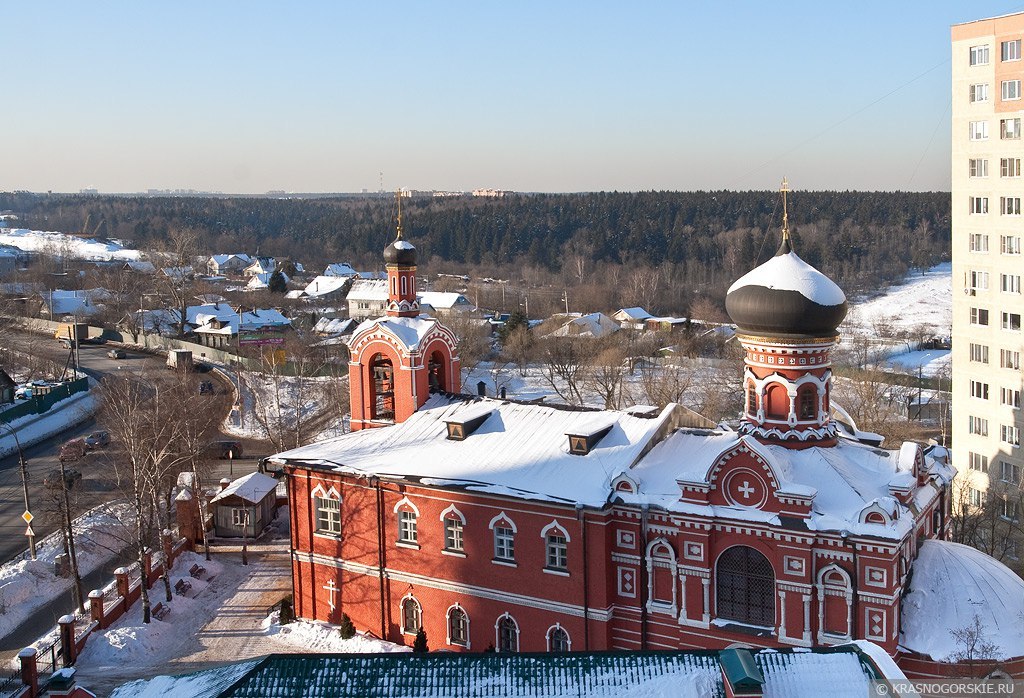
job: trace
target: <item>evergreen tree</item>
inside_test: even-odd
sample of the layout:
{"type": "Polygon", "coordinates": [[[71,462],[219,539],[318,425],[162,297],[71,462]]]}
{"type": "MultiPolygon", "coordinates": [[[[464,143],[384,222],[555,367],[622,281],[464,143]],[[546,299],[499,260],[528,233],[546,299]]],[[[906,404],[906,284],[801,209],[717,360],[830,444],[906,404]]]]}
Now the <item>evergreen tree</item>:
{"type": "Polygon", "coordinates": [[[498,333],[499,338],[503,343],[513,331],[520,327],[529,328],[529,322],[525,313],[520,310],[515,310],[510,315],[509,319],[499,328],[498,333]]]}
{"type": "Polygon", "coordinates": [[[342,639],[351,639],[355,634],[355,628],[349,616],[343,612],[340,621],[338,631],[342,639]]]}
{"type": "Polygon", "coordinates": [[[287,293],[287,283],[284,277],[280,271],[274,271],[271,275],[268,281],[268,290],[274,293],[287,293]]]}
{"type": "Polygon", "coordinates": [[[426,653],[429,651],[427,639],[427,635],[424,629],[420,628],[416,634],[413,646],[413,652],[418,653],[426,653]]]}

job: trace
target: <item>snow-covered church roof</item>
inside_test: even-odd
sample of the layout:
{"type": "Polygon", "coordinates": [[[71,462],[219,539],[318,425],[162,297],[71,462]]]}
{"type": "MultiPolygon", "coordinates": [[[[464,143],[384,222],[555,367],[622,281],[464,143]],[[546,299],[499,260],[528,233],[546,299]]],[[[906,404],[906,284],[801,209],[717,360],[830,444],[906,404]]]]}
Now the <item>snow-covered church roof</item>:
{"type": "Polygon", "coordinates": [[[977,617],[983,641],[993,645],[1000,659],[1024,656],[1024,580],[995,559],[971,547],[947,541],[927,540],[922,545],[913,566],[909,592],[902,604],[900,645],[910,651],[929,656],[935,661],[957,661],[957,653],[965,650],[966,645],[954,636],[953,632],[973,628],[977,617]]]}

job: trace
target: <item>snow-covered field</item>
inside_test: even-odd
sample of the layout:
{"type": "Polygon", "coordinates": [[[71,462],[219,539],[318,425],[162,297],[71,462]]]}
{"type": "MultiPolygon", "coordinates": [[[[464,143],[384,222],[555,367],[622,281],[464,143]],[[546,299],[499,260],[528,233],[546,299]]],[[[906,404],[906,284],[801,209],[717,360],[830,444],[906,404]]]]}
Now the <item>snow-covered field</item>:
{"type": "Polygon", "coordinates": [[[846,333],[875,334],[881,329],[910,332],[919,327],[927,328],[929,334],[948,337],[951,333],[952,317],[952,264],[947,262],[935,266],[922,273],[916,272],[909,275],[903,282],[884,289],[880,294],[869,298],[850,299],[850,314],[840,331],[846,333]]]}
{"type": "Polygon", "coordinates": [[[26,251],[88,260],[107,261],[119,260],[132,261],[141,259],[142,254],[139,250],[128,249],[113,241],[104,242],[92,239],[85,239],[58,232],[35,231],[26,229],[16,229],[0,228],[0,244],[5,244],[26,251]]]}
{"type": "MultiPolygon", "coordinates": [[[[9,633],[33,614],[36,609],[65,594],[72,586],[71,578],[57,577],[54,573],[54,558],[63,551],[63,544],[58,532],[38,542],[36,560],[24,559],[9,562],[0,567],[0,636],[9,633]]],[[[75,520],[75,542],[80,572],[83,576],[100,567],[116,555],[124,546],[131,533],[124,528],[133,520],[130,508],[126,503],[100,507],[75,520]]]]}

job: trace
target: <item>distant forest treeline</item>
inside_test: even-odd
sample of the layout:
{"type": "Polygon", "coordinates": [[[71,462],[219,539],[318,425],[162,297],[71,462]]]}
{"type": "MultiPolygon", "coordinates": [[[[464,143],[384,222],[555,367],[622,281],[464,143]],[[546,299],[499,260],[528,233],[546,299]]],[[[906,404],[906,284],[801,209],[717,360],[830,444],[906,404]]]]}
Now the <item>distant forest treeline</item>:
{"type": "MultiPolygon", "coordinates": [[[[414,198],[403,202],[404,233],[419,248],[421,264],[431,271],[469,270],[514,279],[520,269],[561,273],[582,283],[585,270],[671,268],[671,278],[693,289],[721,290],[726,284],[774,253],[783,216],[779,193],[716,191],[512,195],[504,198],[414,198]]],[[[291,257],[316,269],[330,261],[349,261],[366,266],[379,266],[380,250],[394,236],[396,207],[393,197],[353,197],[308,199],[242,198],[164,198],[0,193],[0,209],[10,209],[20,216],[19,226],[68,232],[82,230],[86,220],[97,235],[124,239],[143,249],[158,246],[174,228],[193,229],[207,252],[246,252],[291,257]]],[[[950,194],[944,193],[799,191],[789,195],[789,219],[800,256],[837,280],[848,292],[871,288],[950,257],[950,194]]]]}

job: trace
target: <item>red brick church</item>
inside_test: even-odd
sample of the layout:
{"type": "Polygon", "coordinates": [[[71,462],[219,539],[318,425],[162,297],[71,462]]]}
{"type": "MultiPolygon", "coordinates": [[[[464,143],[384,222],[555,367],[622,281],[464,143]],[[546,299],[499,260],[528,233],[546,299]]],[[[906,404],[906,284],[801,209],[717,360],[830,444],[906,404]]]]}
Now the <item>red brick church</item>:
{"type": "Polygon", "coordinates": [[[953,470],[941,449],[929,453],[910,441],[893,451],[880,448],[880,436],[863,433],[830,402],[831,356],[848,303],[838,286],[795,254],[786,226],[777,255],[735,282],[726,302],[744,350],[744,412],[738,425],[716,425],[677,405],[619,411],[585,409],[461,395],[456,337],[439,322],[420,315],[415,293],[416,251],[401,235],[385,249],[390,297],[386,317],[362,323],[351,339],[351,434],[273,456],[289,477],[294,607],[299,617],[337,623],[345,612],[360,630],[410,645],[419,627],[425,629],[431,649],[521,651],[818,646],[868,639],[895,655],[909,675],[942,674],[957,658],[952,632],[978,615],[1001,652],[1000,670],[1021,674],[1024,632],[1013,614],[1024,611],[1024,582],[989,557],[946,541],[953,470]],[[950,581],[951,559],[960,576],[950,581]]]}

